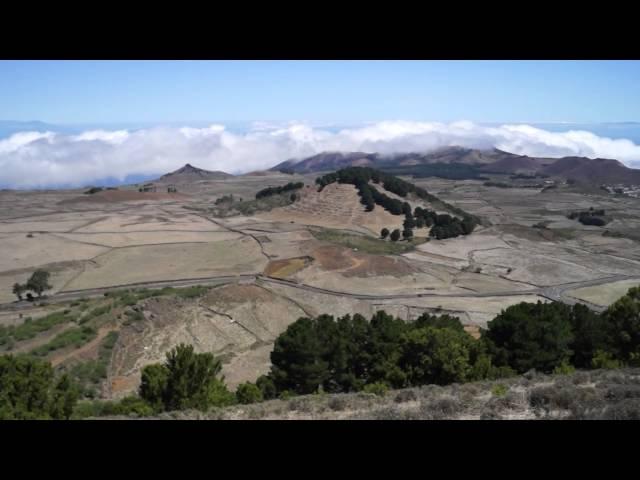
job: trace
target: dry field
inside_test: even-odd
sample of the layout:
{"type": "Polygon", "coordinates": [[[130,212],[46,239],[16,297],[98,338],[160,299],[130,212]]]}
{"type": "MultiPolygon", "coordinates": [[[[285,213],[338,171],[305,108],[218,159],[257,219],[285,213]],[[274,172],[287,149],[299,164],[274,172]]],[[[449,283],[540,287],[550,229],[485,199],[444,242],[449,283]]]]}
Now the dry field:
{"type": "MultiPolygon", "coordinates": [[[[231,386],[254,378],[268,370],[273,339],[300,316],[326,313],[337,315],[360,313],[368,317],[380,309],[410,321],[424,312],[456,314],[475,333],[505,307],[522,301],[579,300],[604,307],[640,281],[640,242],[633,236],[640,223],[640,200],[559,191],[540,192],[533,189],[486,188],[479,181],[416,180],[417,184],[450,203],[489,220],[491,225],[478,228],[471,236],[422,243],[406,253],[373,253],[313,236],[312,228],[323,227],[376,238],[382,228],[401,228],[403,216],[393,216],[379,207],[366,214],[353,185],[330,185],[318,193],[312,183],[316,175],[265,174],[179,185],[179,195],[150,195],[131,190],[124,194],[109,194],[109,201],[92,200],[80,190],[56,191],[1,191],[0,201],[0,325],[20,325],[29,316],[36,320],[52,309],[70,308],[55,301],[70,291],[164,281],[169,285],[190,279],[224,277],[223,284],[197,300],[161,296],[143,301],[144,320],[126,326],[106,315],[103,322],[115,321],[121,334],[114,350],[105,396],[120,396],[136,388],[142,366],[162,359],[165,352],[180,342],[193,343],[199,351],[213,351],[224,359],[224,372],[231,386]],[[245,217],[213,218],[201,210],[225,194],[251,199],[259,189],[299,180],[306,183],[301,200],[289,206],[245,217]],[[25,281],[37,267],[51,271],[50,306],[15,305],[12,284],[25,281]],[[565,217],[569,210],[604,208],[614,220],[605,227],[586,227],[565,217]],[[239,274],[254,276],[241,280],[239,274]],[[542,222],[547,228],[533,227],[542,222]]],[[[107,328],[100,322],[97,337],[82,348],[61,350],[50,357],[61,364],[92,358],[107,328]]],[[[73,325],[60,324],[12,348],[23,352],[43,344],[73,325]]],[[[411,198],[412,205],[429,206],[411,198]]]]}

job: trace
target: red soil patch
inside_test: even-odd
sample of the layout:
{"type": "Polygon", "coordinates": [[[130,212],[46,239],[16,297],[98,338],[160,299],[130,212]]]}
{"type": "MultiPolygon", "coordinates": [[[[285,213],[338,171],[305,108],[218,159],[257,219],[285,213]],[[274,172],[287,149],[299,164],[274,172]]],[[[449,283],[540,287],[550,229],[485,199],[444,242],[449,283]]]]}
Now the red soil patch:
{"type": "Polygon", "coordinates": [[[61,201],[60,203],[82,203],[86,202],[95,203],[110,203],[147,200],[185,200],[191,197],[180,193],[142,192],[127,190],[106,190],[90,195],[85,195],[61,201]]]}
{"type": "Polygon", "coordinates": [[[217,303],[230,304],[235,304],[244,303],[248,301],[255,301],[259,300],[268,301],[273,297],[262,288],[252,285],[229,285],[223,287],[211,290],[205,297],[202,302],[204,305],[209,305],[217,303]]]}
{"type": "Polygon", "coordinates": [[[314,250],[312,255],[319,263],[323,269],[331,271],[338,271],[343,275],[347,277],[354,276],[362,277],[381,276],[385,275],[398,277],[408,275],[419,271],[403,259],[398,257],[375,255],[360,253],[344,247],[336,246],[321,246],[314,250]]]}
{"type": "Polygon", "coordinates": [[[135,390],[139,383],[139,377],[132,375],[128,376],[116,376],[111,379],[110,390],[112,394],[117,394],[124,391],[128,391],[135,390]]]}

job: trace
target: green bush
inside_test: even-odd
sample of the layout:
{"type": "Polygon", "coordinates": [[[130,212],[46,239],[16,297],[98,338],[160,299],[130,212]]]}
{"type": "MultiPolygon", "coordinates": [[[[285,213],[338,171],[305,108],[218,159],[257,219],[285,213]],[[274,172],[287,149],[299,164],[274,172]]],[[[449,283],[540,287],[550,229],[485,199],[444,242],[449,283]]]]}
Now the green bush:
{"type": "Polygon", "coordinates": [[[507,394],[508,388],[506,385],[502,384],[496,384],[492,389],[492,395],[497,397],[501,397],[507,394]]]}
{"type": "Polygon", "coordinates": [[[573,353],[570,346],[574,340],[574,336],[570,319],[571,307],[558,303],[521,303],[509,307],[488,323],[488,329],[483,332],[483,336],[493,355],[497,365],[509,366],[521,374],[532,369],[548,373],[564,362],[568,362],[573,353]]]}
{"type": "Polygon", "coordinates": [[[386,384],[381,382],[378,382],[365,385],[362,392],[373,394],[377,396],[383,396],[387,394],[389,390],[389,386],[386,384]]]}
{"type": "Polygon", "coordinates": [[[11,419],[66,419],[70,417],[78,397],[78,390],[66,374],[56,378],[52,367],[49,363],[25,356],[2,355],[0,359],[0,420],[11,419]]]}
{"type": "Polygon", "coordinates": [[[602,350],[598,350],[595,354],[592,360],[592,368],[597,369],[615,369],[623,367],[620,361],[615,359],[611,353],[602,350]]]}
{"type": "Polygon", "coordinates": [[[263,397],[261,389],[256,385],[250,382],[246,382],[238,386],[235,394],[237,402],[241,404],[246,404],[262,402],[263,401],[263,397]]]}
{"type": "Polygon", "coordinates": [[[142,369],[142,379],[139,392],[141,397],[155,410],[182,410],[191,408],[201,410],[206,410],[211,407],[235,404],[235,395],[228,390],[224,383],[224,377],[220,377],[221,362],[210,353],[195,353],[193,347],[182,344],[167,352],[165,364],[151,364],[142,369]]]}
{"type": "Polygon", "coordinates": [[[553,374],[564,375],[569,375],[574,373],[576,369],[572,365],[565,361],[553,369],[553,374]]]}
{"type": "Polygon", "coordinates": [[[64,348],[69,346],[73,346],[77,348],[92,340],[97,334],[96,330],[88,326],[82,326],[84,327],[71,328],[61,333],[55,337],[48,343],[36,348],[30,352],[33,355],[40,356],[44,356],[52,351],[64,348]]]}
{"type": "Polygon", "coordinates": [[[66,314],[62,311],[58,311],[50,314],[36,320],[33,320],[28,316],[24,323],[18,326],[10,327],[5,330],[5,335],[13,337],[17,341],[22,341],[33,338],[38,334],[49,330],[57,325],[69,322],[74,320],[74,317],[69,314],[66,314]]]}

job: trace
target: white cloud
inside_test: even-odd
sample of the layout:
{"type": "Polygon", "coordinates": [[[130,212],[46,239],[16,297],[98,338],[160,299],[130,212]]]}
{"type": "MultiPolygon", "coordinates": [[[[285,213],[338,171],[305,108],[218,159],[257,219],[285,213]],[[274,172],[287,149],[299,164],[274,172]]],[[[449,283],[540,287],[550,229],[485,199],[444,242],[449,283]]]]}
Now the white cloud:
{"type": "Polygon", "coordinates": [[[629,140],[604,138],[585,131],[551,132],[527,125],[481,126],[465,120],[448,124],[433,122],[385,121],[333,132],[298,122],[275,124],[258,123],[247,133],[239,134],[228,131],[224,125],[215,124],[205,128],[180,128],[160,127],[131,131],[91,130],[78,135],[68,135],[57,133],[20,132],[0,141],[0,184],[22,188],[67,185],[82,186],[109,177],[123,181],[127,175],[160,175],[189,163],[207,169],[239,173],[268,168],[282,161],[293,158],[300,159],[324,151],[358,151],[387,153],[417,151],[422,152],[445,146],[457,145],[474,148],[496,148],[519,154],[554,157],[572,155],[592,157],[615,158],[631,166],[640,166],[640,147],[629,140]]]}

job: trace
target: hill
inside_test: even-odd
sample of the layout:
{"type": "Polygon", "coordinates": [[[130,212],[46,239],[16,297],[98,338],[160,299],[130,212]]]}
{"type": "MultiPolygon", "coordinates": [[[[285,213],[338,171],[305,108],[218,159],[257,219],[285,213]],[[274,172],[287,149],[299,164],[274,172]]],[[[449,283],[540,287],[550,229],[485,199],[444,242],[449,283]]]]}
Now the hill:
{"type": "MultiPolygon", "coordinates": [[[[144,419],[172,420],[194,420],[199,419],[228,420],[273,419],[302,420],[466,420],[489,420],[614,419],[640,419],[640,409],[636,398],[639,370],[630,368],[622,370],[603,370],[581,371],[568,375],[545,375],[532,372],[519,377],[447,386],[430,385],[390,391],[376,395],[372,393],[348,393],[298,396],[287,400],[273,400],[246,405],[238,405],[201,412],[195,410],[168,412],[144,419]]],[[[129,419],[133,417],[113,416],[107,419],[129,419]]]]}
{"type": "Polygon", "coordinates": [[[233,177],[233,175],[220,171],[210,171],[194,167],[188,163],[179,169],[164,175],[157,180],[158,183],[175,183],[173,184],[188,183],[204,180],[220,180],[233,177]]]}
{"type": "Polygon", "coordinates": [[[299,161],[295,160],[288,160],[275,166],[270,169],[272,171],[278,171],[286,173],[308,173],[335,170],[352,166],[367,166],[376,164],[379,159],[379,155],[359,152],[350,152],[346,153],[340,152],[324,152],[299,161]]]}
{"type": "Polygon", "coordinates": [[[591,159],[583,157],[565,157],[558,160],[552,164],[541,169],[541,173],[557,176],[574,180],[581,183],[592,184],[616,184],[620,183],[625,184],[640,184],[640,170],[628,168],[617,160],[596,158],[597,159],[591,159]]]}
{"type": "Polygon", "coordinates": [[[398,175],[412,175],[416,177],[427,177],[432,176],[451,179],[483,179],[482,174],[516,174],[520,173],[546,175],[563,179],[572,179],[580,183],[593,185],[608,184],[640,184],[640,170],[629,168],[617,160],[574,156],[559,158],[535,157],[514,154],[497,149],[481,150],[453,146],[438,149],[427,153],[402,153],[386,155],[358,152],[325,152],[299,161],[289,160],[275,166],[270,170],[291,173],[301,173],[322,172],[357,166],[373,167],[398,175]]]}

